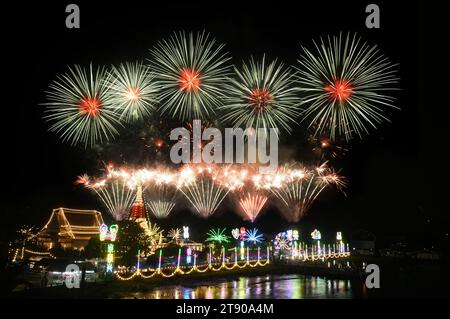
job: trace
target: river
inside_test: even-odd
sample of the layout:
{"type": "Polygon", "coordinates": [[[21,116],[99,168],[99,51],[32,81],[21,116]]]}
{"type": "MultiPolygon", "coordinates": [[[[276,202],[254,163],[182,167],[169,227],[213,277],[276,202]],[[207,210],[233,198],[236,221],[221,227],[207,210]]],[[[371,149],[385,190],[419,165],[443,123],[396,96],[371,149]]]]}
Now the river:
{"type": "Polygon", "coordinates": [[[174,285],[157,287],[145,292],[136,292],[126,296],[127,298],[150,299],[260,299],[273,298],[277,299],[328,298],[337,298],[342,299],[360,297],[364,297],[361,293],[361,283],[348,280],[336,279],[328,279],[320,277],[293,274],[291,275],[271,275],[251,277],[240,277],[234,280],[218,282],[204,282],[187,285],[174,285]]]}

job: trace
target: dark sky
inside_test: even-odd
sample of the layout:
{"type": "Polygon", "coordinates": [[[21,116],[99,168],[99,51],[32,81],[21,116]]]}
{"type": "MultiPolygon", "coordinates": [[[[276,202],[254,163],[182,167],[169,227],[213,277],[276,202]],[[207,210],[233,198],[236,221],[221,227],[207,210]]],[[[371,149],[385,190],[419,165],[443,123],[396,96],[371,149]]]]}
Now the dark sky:
{"type": "MultiPolygon", "coordinates": [[[[42,120],[43,108],[37,104],[45,101],[45,91],[51,81],[69,65],[76,64],[88,65],[91,60],[98,65],[109,65],[125,61],[144,60],[149,56],[148,49],[159,40],[178,30],[195,31],[204,29],[226,44],[235,64],[251,55],[277,57],[287,64],[295,64],[300,51],[300,44],[310,45],[312,40],[324,35],[350,31],[357,32],[369,42],[377,44],[392,61],[399,64],[400,88],[397,104],[403,110],[390,114],[393,123],[383,125],[370,136],[351,144],[351,151],[345,158],[334,163],[348,177],[350,185],[346,196],[330,191],[323,195],[299,226],[309,230],[312,226],[332,230],[341,229],[352,232],[362,227],[378,234],[414,234],[432,231],[442,234],[448,231],[448,102],[441,100],[448,91],[448,83],[437,82],[430,71],[447,70],[445,37],[439,42],[433,41],[419,22],[424,9],[408,3],[377,2],[381,8],[381,29],[365,29],[365,2],[332,1],[313,1],[309,4],[294,5],[292,1],[267,5],[261,3],[232,5],[226,2],[216,7],[186,2],[182,5],[167,1],[167,5],[151,5],[152,1],[112,3],[108,2],[79,2],[81,11],[81,30],[65,29],[65,1],[58,5],[41,3],[11,8],[3,21],[3,71],[6,87],[2,100],[3,148],[3,171],[2,229],[8,231],[23,223],[43,224],[54,207],[92,208],[103,210],[90,193],[72,184],[76,176],[84,172],[99,172],[98,164],[88,151],[62,144],[55,135],[47,131],[48,125],[42,120]]],[[[257,226],[269,232],[281,229],[287,225],[275,211],[269,211],[258,221],[257,226]]],[[[241,224],[239,217],[228,210],[209,220],[211,225],[241,224]]],[[[167,225],[179,225],[183,222],[205,224],[185,212],[180,212],[167,225]]],[[[301,127],[285,143],[297,149],[296,137],[301,127]]]]}

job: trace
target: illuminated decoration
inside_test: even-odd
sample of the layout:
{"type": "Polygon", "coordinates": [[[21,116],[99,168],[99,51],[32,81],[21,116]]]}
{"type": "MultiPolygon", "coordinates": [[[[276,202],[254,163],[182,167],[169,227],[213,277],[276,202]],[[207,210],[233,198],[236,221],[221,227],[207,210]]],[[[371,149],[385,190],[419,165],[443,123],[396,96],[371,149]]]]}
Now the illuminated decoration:
{"type": "Polygon", "coordinates": [[[343,240],[342,235],[342,233],[341,232],[337,232],[336,239],[338,241],[342,241],[343,240]]]}
{"type": "Polygon", "coordinates": [[[292,234],[293,240],[297,241],[298,239],[299,241],[299,234],[298,230],[293,230],[292,234]]]}
{"type": "Polygon", "coordinates": [[[311,234],[312,239],[317,240],[321,240],[321,232],[319,230],[315,229],[314,230],[311,234]]]}
{"type": "Polygon", "coordinates": [[[189,246],[186,250],[186,263],[189,264],[191,263],[192,253],[192,248],[190,247],[189,246]]]}
{"type": "MultiPolygon", "coordinates": [[[[106,258],[105,258],[107,263],[106,268],[106,273],[112,273],[113,269],[114,257],[115,248],[114,247],[114,243],[116,239],[118,230],[118,225],[115,224],[110,226],[108,232],[108,227],[106,224],[102,224],[99,229],[100,235],[99,233],[100,240],[103,244],[103,249],[106,253],[106,258]]],[[[139,257],[138,259],[138,269],[139,267],[139,257]]]]}
{"type": "Polygon", "coordinates": [[[181,250],[179,250],[177,267],[169,266],[161,269],[161,263],[162,249],[160,252],[159,265],[157,269],[150,273],[147,274],[148,270],[138,268],[134,273],[129,274],[129,276],[124,276],[125,271],[118,270],[114,272],[115,276],[120,280],[125,281],[140,277],[144,279],[152,278],[158,275],[164,278],[170,278],[176,275],[187,275],[193,273],[203,273],[207,271],[211,271],[214,272],[230,270],[237,268],[244,268],[248,267],[253,268],[259,266],[264,267],[270,263],[269,257],[270,247],[266,248],[266,254],[265,259],[262,259],[260,255],[257,261],[253,262],[250,262],[249,250],[247,247],[247,258],[242,262],[237,262],[237,247],[234,248],[234,252],[235,258],[234,262],[227,262],[225,247],[222,247],[221,252],[221,263],[212,263],[212,249],[208,254],[208,260],[207,264],[199,265],[197,263],[197,255],[194,254],[194,264],[189,268],[186,266],[180,266],[180,262],[181,250]],[[170,273],[166,273],[166,269],[173,271],[170,273]],[[215,268],[218,264],[220,267],[215,268]]]}
{"type": "Polygon", "coordinates": [[[181,238],[181,230],[180,228],[176,228],[174,229],[170,229],[168,233],[168,236],[173,242],[178,243],[181,238]]]}
{"type": "Polygon", "coordinates": [[[287,230],[286,232],[286,236],[288,240],[292,241],[293,239],[293,230],[287,230]]]}
{"type": "Polygon", "coordinates": [[[238,238],[239,240],[240,234],[239,228],[236,228],[231,231],[232,235],[233,238],[237,240],[238,238]]]}
{"type": "Polygon", "coordinates": [[[181,267],[180,266],[181,254],[181,248],[179,248],[178,253],[177,264],[177,268],[181,267]]]}
{"type": "Polygon", "coordinates": [[[183,226],[183,238],[184,240],[188,240],[189,238],[189,227],[187,226],[183,226]]]}
{"type": "Polygon", "coordinates": [[[247,235],[246,229],[245,227],[241,227],[240,229],[240,233],[239,236],[240,240],[244,241],[247,235]]]}
{"type": "Polygon", "coordinates": [[[222,265],[225,265],[225,247],[222,247],[222,265]]]}
{"type": "Polygon", "coordinates": [[[258,233],[258,229],[256,228],[251,229],[253,230],[247,230],[246,235],[246,241],[254,244],[258,244],[262,242],[263,236],[263,235],[258,233]]]}
{"type": "Polygon", "coordinates": [[[244,257],[245,252],[244,241],[240,241],[240,259],[243,260],[245,259],[245,255],[244,257]]]}
{"type": "Polygon", "coordinates": [[[161,248],[159,252],[158,267],[158,272],[162,271],[161,270],[162,254],[162,250],[161,248]]]}
{"type": "Polygon", "coordinates": [[[106,224],[102,224],[100,227],[100,241],[110,241],[114,242],[116,239],[118,229],[118,225],[115,224],[110,226],[108,232],[108,227],[106,224]]]}
{"type": "Polygon", "coordinates": [[[219,244],[223,243],[227,243],[229,242],[229,238],[225,233],[226,229],[212,229],[207,233],[208,239],[207,237],[206,241],[219,243],[219,244]]]}

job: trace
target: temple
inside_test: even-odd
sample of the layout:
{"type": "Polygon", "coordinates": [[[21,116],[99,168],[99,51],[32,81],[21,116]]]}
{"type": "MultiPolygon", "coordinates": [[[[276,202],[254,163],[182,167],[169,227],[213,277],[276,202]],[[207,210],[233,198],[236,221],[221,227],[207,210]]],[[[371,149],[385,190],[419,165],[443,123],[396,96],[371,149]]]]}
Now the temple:
{"type": "Polygon", "coordinates": [[[58,244],[63,248],[83,249],[87,245],[90,238],[99,235],[99,228],[103,223],[103,219],[101,213],[95,210],[82,210],[63,208],[57,208],[52,211],[50,218],[43,228],[39,232],[37,236],[37,241],[44,249],[48,250],[54,247],[58,244]]]}

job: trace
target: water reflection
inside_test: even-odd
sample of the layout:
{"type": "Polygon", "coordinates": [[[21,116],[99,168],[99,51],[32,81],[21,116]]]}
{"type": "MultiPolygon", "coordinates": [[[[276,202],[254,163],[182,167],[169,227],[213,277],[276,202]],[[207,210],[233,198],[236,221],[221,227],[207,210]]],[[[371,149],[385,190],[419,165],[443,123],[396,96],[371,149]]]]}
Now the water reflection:
{"type": "Polygon", "coordinates": [[[204,282],[195,284],[179,286],[163,286],[154,288],[147,292],[134,293],[126,297],[134,298],[160,299],[238,299],[261,298],[291,299],[312,298],[353,298],[352,286],[350,280],[324,279],[326,278],[298,275],[267,275],[269,276],[249,277],[240,277],[236,280],[219,282],[204,282]]]}

